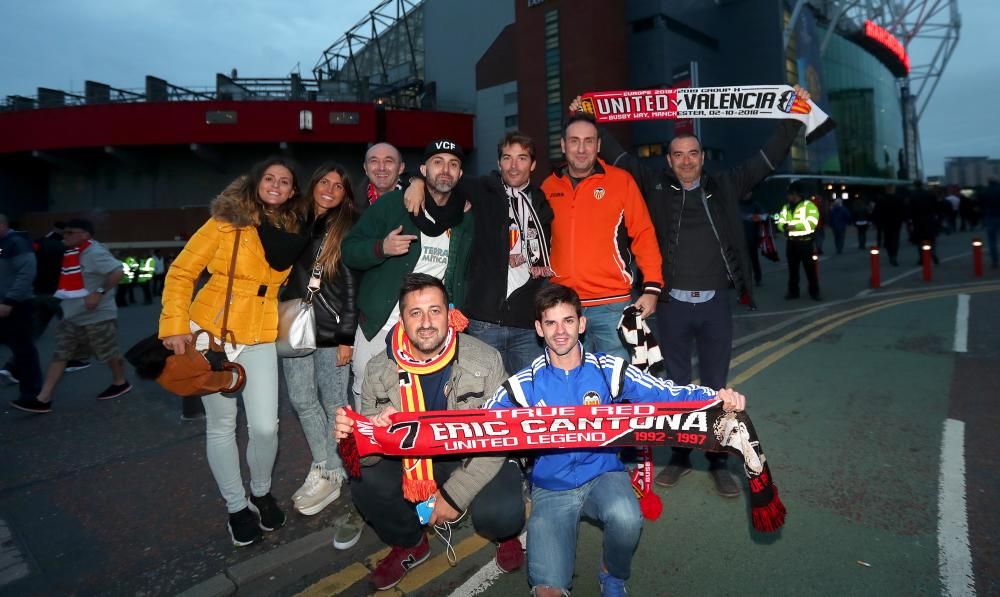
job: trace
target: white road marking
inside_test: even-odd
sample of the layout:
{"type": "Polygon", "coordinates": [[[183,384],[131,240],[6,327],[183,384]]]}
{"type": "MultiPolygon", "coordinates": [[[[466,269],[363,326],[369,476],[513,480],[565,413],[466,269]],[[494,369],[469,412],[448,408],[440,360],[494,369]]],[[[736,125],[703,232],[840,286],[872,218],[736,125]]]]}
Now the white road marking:
{"type": "MultiPolygon", "coordinates": [[[[474,574],[465,582],[454,590],[449,597],[470,597],[482,594],[490,588],[499,576],[503,573],[497,565],[494,558],[474,574]]],[[[519,537],[522,546],[526,545],[526,529],[519,537]]]]}
{"type": "Polygon", "coordinates": [[[938,521],[939,572],[944,596],[952,597],[976,595],[971,553],[968,536],[968,519],[967,515],[964,446],[964,422],[948,418],[944,421],[939,479],[938,521]]]}
{"type": "Polygon", "coordinates": [[[966,294],[958,294],[958,304],[956,313],[954,345],[954,352],[967,353],[968,331],[969,307],[970,295],[966,294]]]}

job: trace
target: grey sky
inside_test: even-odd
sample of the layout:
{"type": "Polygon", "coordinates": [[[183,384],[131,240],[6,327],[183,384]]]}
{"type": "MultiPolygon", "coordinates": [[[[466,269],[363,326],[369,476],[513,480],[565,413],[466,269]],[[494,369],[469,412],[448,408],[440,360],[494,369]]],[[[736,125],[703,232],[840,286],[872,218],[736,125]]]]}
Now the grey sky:
{"type": "MultiPolygon", "coordinates": [[[[213,87],[215,72],[229,73],[234,66],[244,77],[283,77],[298,67],[307,76],[323,51],[376,5],[376,0],[300,0],[292,4],[275,0],[218,0],[210,2],[191,0],[11,0],[5,2],[5,18],[0,19],[0,95],[35,95],[37,86],[81,92],[87,79],[126,89],[142,88],[147,73],[187,87],[213,87]]],[[[1000,158],[1000,128],[993,119],[991,98],[1000,97],[1000,11],[995,0],[960,0],[963,25],[960,43],[923,117],[921,127],[925,174],[942,174],[945,156],[984,155],[1000,158]]]]}

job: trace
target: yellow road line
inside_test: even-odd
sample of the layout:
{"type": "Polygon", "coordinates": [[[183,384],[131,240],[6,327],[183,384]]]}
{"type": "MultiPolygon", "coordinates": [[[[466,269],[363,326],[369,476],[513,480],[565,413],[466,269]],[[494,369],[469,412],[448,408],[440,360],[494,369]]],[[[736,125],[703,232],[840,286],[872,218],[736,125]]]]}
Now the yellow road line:
{"type": "Polygon", "coordinates": [[[370,570],[360,563],[356,562],[332,575],[326,577],[322,579],[296,595],[296,597],[325,597],[338,594],[369,575],[370,570]]]}
{"type": "MultiPolygon", "coordinates": [[[[444,573],[451,568],[446,553],[440,553],[427,562],[407,573],[403,580],[398,586],[405,594],[415,591],[444,573]]],[[[460,561],[491,543],[491,542],[474,533],[472,535],[454,546],[456,561],[460,561]]],[[[432,537],[432,541],[441,542],[432,537]]]]}

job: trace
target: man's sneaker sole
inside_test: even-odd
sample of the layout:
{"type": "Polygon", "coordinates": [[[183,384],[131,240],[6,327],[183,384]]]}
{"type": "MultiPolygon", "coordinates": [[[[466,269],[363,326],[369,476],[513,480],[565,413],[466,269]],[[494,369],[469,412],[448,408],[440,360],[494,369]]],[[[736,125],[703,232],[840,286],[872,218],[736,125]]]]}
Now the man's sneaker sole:
{"type": "Polygon", "coordinates": [[[340,550],[347,550],[355,546],[359,542],[360,538],[364,531],[364,527],[360,527],[355,535],[348,541],[336,541],[336,533],[332,544],[335,549],[340,550]]]}
{"type": "Polygon", "coordinates": [[[690,473],[692,469],[689,466],[681,470],[677,476],[677,477],[670,481],[669,482],[662,477],[662,473],[653,478],[655,484],[663,487],[672,488],[678,484],[680,478],[690,473]]]}
{"type": "Polygon", "coordinates": [[[47,409],[35,409],[26,407],[16,404],[12,401],[8,403],[12,406],[12,407],[21,411],[33,414],[47,414],[52,412],[51,406],[47,409]]]}
{"type": "Polygon", "coordinates": [[[392,588],[399,584],[406,576],[410,571],[430,558],[431,552],[429,548],[427,552],[420,560],[414,560],[409,566],[405,567],[406,572],[397,580],[389,585],[378,587],[380,586],[375,586],[375,590],[382,591],[387,590],[392,588]]]}
{"type": "Polygon", "coordinates": [[[131,392],[133,388],[130,384],[127,387],[123,389],[116,393],[109,395],[101,395],[97,397],[97,400],[107,400],[115,398],[131,392]]]}
{"type": "Polygon", "coordinates": [[[19,380],[15,377],[7,370],[0,370],[0,377],[6,384],[10,385],[14,385],[19,384],[19,380]]]}
{"type": "Polygon", "coordinates": [[[70,373],[86,369],[90,367],[92,363],[88,363],[81,365],[71,366],[67,366],[64,371],[67,373],[70,373]]]}
{"type": "Polygon", "coordinates": [[[298,503],[294,506],[295,510],[304,515],[311,516],[320,512],[340,496],[340,488],[338,487],[321,501],[309,507],[303,507],[298,503]]]}

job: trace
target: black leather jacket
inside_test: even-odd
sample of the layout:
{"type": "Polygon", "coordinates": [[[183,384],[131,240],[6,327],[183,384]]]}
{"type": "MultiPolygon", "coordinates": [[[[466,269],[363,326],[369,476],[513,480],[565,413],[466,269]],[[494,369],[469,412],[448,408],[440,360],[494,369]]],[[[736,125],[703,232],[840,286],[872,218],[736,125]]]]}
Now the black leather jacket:
{"type": "MultiPolygon", "coordinates": [[[[343,344],[353,346],[358,320],[356,299],[360,275],[343,264],[342,259],[332,280],[323,275],[320,288],[314,299],[317,333],[317,345],[321,347],[331,347],[343,344]]],[[[315,258],[323,240],[326,229],[326,217],[312,223],[312,233],[310,243],[297,260],[288,279],[288,283],[281,296],[281,300],[288,300],[305,296],[315,258]]]]}

